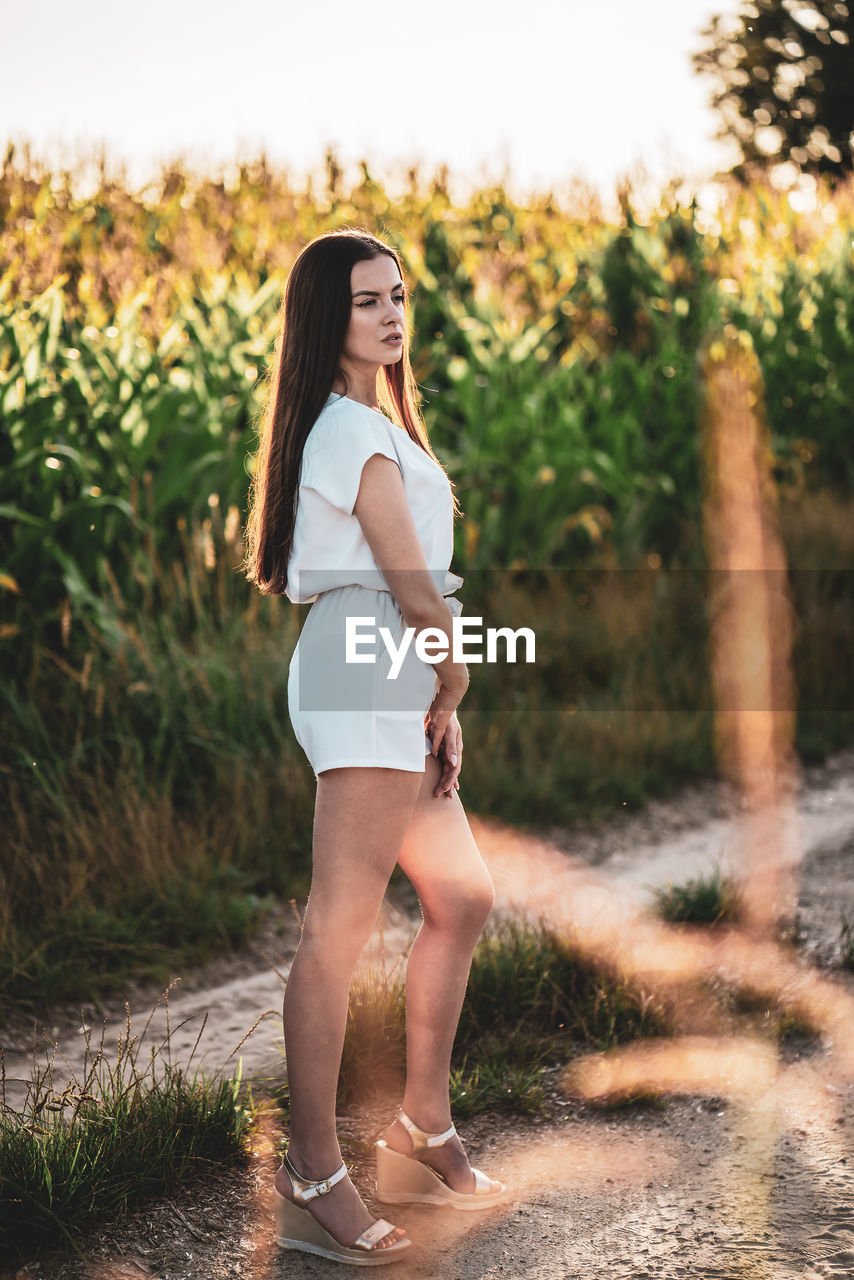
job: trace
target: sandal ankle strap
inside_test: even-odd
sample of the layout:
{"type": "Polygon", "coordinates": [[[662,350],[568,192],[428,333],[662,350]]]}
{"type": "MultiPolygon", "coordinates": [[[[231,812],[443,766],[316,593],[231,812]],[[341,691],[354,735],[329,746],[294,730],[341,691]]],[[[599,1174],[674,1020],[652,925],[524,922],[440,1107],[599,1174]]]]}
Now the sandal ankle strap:
{"type": "Polygon", "coordinates": [[[346,1165],[343,1161],[338,1170],[327,1178],[315,1181],[306,1179],[297,1173],[286,1151],[284,1158],[284,1165],[290,1179],[294,1202],[299,1205],[303,1205],[315,1198],[329,1193],[334,1186],[345,1177],[347,1173],[346,1165]]]}
{"type": "Polygon", "coordinates": [[[431,1134],[419,1128],[401,1108],[398,1114],[399,1121],[408,1132],[413,1143],[413,1154],[419,1153],[429,1148],[440,1146],[450,1140],[457,1132],[453,1123],[444,1132],[431,1134]]]}

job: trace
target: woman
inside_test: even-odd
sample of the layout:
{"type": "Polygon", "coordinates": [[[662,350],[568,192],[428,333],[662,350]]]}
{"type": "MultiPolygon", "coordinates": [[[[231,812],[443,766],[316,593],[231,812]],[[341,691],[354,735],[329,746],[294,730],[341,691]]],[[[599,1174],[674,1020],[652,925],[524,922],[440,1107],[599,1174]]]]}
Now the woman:
{"type": "Polygon", "coordinates": [[[266,414],[254,474],[248,525],[247,575],[265,593],[283,593],[296,602],[314,601],[291,662],[288,691],[292,725],[317,777],[311,890],[284,997],[283,1019],[290,1099],[289,1148],[275,1179],[279,1245],[365,1265],[392,1262],[411,1245],[401,1229],[371,1216],[346,1173],[335,1131],[335,1099],[352,973],[373,926],[393,868],[398,862],[418,893],[424,918],[408,957],[406,979],[406,1080],[402,1108],[377,1145],[377,1192],[383,1202],[448,1204],[467,1209],[494,1204],[505,1188],[471,1167],[450,1120],[449,1061],[474,947],[493,903],[493,887],[457,795],[463,745],[456,709],[468,685],[468,669],[449,654],[428,664],[410,646],[393,681],[388,647],[354,661],[346,656],[347,618],[385,629],[399,650],[407,627],[450,634],[459,603],[443,597],[463,581],[449,573],[456,506],[448,479],[432,451],[416,405],[417,389],[409,364],[406,292],[396,251],[367,232],[347,230],[319,236],[301,252],[288,279],[266,414]]]}

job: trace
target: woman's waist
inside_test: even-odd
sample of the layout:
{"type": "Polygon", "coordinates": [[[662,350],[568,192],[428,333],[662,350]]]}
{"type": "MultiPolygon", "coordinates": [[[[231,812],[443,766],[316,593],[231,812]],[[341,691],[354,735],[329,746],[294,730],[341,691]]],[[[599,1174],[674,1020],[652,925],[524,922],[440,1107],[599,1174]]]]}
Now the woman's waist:
{"type": "MultiPolygon", "coordinates": [[[[304,571],[300,574],[298,594],[303,602],[318,602],[325,597],[330,600],[340,598],[350,592],[356,601],[362,596],[374,596],[378,603],[398,602],[380,570],[359,572],[342,581],[339,576],[325,571],[304,571]]],[[[429,570],[435,587],[443,597],[449,597],[463,585],[464,578],[448,570],[429,570]]],[[[453,614],[462,610],[462,602],[448,599],[448,603],[453,614]]]]}

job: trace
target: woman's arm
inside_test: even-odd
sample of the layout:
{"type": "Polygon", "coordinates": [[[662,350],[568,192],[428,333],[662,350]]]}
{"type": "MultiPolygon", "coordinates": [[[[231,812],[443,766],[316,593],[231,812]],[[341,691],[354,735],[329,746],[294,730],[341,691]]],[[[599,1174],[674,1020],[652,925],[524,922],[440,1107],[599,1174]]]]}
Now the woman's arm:
{"type": "Polygon", "coordinates": [[[377,563],[385,578],[407,624],[419,632],[426,628],[436,628],[447,634],[449,651],[447,658],[432,664],[447,691],[443,704],[447,704],[448,718],[463,696],[469,683],[469,674],[465,663],[453,662],[451,653],[452,617],[451,610],[437,588],[427,565],[407,501],[399,465],[382,455],[376,453],[364,465],[354,511],[377,563]]]}

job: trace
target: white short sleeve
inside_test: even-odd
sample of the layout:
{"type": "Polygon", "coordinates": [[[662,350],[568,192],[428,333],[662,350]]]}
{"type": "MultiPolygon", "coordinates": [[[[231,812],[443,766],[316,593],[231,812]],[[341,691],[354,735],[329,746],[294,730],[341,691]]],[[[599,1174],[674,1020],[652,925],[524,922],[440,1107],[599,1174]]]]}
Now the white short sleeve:
{"type": "Polygon", "coordinates": [[[369,587],[375,591],[388,588],[354,511],[364,464],[376,453],[398,464],[404,490],[427,565],[445,577],[453,552],[453,500],[451,487],[443,468],[416,441],[379,411],[339,395],[330,396],[306,438],[302,460],[291,551],[288,564],[287,598],[297,603],[313,603],[324,592],[347,585],[369,587]]]}
{"type": "Polygon", "coordinates": [[[301,475],[301,488],[313,489],[331,505],[352,516],[360,485],[362,470],[369,457],[379,453],[400,465],[399,460],[384,424],[378,417],[373,422],[369,413],[356,416],[349,414],[333,415],[327,428],[320,437],[306,444],[301,475]]]}

